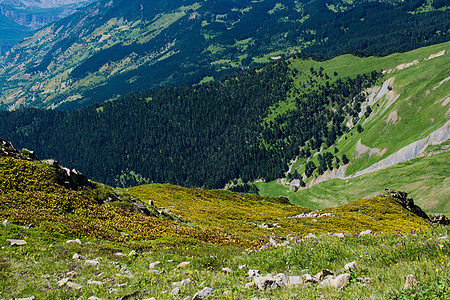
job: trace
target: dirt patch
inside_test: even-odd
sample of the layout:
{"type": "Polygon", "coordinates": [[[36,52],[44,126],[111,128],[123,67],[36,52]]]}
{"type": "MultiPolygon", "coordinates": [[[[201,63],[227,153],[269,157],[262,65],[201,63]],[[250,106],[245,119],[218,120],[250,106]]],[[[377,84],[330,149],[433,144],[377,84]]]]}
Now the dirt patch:
{"type": "Polygon", "coordinates": [[[433,90],[435,90],[441,86],[441,85],[450,80],[450,76],[448,77],[443,80],[437,85],[434,87],[433,86],[433,90]]]}
{"type": "Polygon", "coordinates": [[[366,146],[361,143],[361,138],[357,143],[355,150],[356,150],[357,154],[356,153],[356,158],[358,158],[365,154],[365,153],[369,152],[369,159],[372,155],[376,154],[380,156],[384,155],[385,152],[386,154],[387,149],[380,150],[379,148],[371,148],[366,146]]]}
{"type": "Polygon", "coordinates": [[[433,54],[432,54],[428,57],[423,60],[428,60],[439,57],[444,55],[446,51],[444,50],[441,51],[437,53],[433,54]]]}
{"type": "Polygon", "coordinates": [[[391,124],[391,123],[395,126],[401,119],[398,115],[398,111],[396,110],[395,110],[390,113],[385,121],[387,125],[391,124]]]}

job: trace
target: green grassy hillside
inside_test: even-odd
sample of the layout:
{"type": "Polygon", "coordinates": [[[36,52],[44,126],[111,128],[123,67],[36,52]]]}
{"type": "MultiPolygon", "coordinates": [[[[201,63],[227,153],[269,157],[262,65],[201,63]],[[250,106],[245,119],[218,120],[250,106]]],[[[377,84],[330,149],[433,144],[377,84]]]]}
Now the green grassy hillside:
{"type": "MultiPolygon", "coordinates": [[[[363,111],[367,110],[366,105],[370,102],[372,112],[368,115],[362,114],[359,120],[347,123],[350,128],[332,147],[322,149],[321,156],[331,153],[333,169],[343,165],[342,155],[346,156],[350,161],[345,170],[345,177],[349,177],[390,156],[409,144],[427,137],[449,121],[450,111],[449,104],[450,44],[446,43],[399,54],[395,54],[385,57],[360,58],[348,55],[323,62],[293,60],[292,67],[299,71],[294,84],[298,89],[313,81],[312,88],[324,81],[323,77],[313,77],[306,70],[312,69],[317,70],[321,69],[333,80],[338,80],[342,76],[354,76],[358,73],[375,69],[385,71],[385,76],[380,79],[375,87],[367,90],[367,103],[362,105],[363,111]],[[361,126],[362,132],[357,131],[357,125],[361,126]]],[[[427,211],[450,212],[448,184],[447,179],[450,175],[450,170],[446,167],[448,160],[448,154],[442,154],[436,157],[420,158],[359,177],[321,183],[308,189],[295,192],[290,190],[288,185],[280,185],[275,182],[265,183],[257,183],[261,195],[270,196],[286,196],[294,203],[317,209],[342,204],[354,200],[359,196],[374,196],[376,192],[385,187],[405,188],[410,190],[412,194],[427,211]]],[[[306,162],[310,161],[319,167],[319,157],[314,150],[309,157],[300,155],[292,164],[291,174],[295,171],[300,174],[304,174],[306,162]]],[[[293,91],[292,98],[273,109],[270,119],[289,114],[291,110],[295,108],[293,91]]],[[[446,151],[449,142],[444,140],[441,145],[429,146],[426,152],[446,151]]],[[[304,181],[309,184],[320,175],[317,168],[309,178],[304,181]]],[[[414,158],[416,154],[402,154],[401,159],[414,158]]],[[[448,137],[448,129],[441,133],[448,137]]]]}
{"type": "Polygon", "coordinates": [[[2,298],[67,299],[97,297],[104,299],[137,299],[153,297],[157,299],[189,298],[206,287],[212,287],[210,299],[248,299],[254,297],[272,299],[356,298],[374,296],[381,299],[447,297],[449,293],[448,227],[431,228],[430,224],[401,207],[393,198],[387,197],[359,200],[343,206],[316,212],[315,216],[297,216],[309,213],[309,209],[293,206],[284,199],[267,198],[219,190],[215,191],[185,188],[169,185],[147,185],[125,190],[117,190],[92,182],[76,190],[63,187],[60,182],[61,169],[46,164],[7,157],[0,157],[0,219],[5,220],[0,227],[0,294],[2,298]],[[350,279],[342,289],[316,287],[317,283],[260,290],[252,285],[247,274],[250,269],[258,269],[262,275],[282,273],[292,276],[317,273],[326,268],[338,274],[348,272],[350,279]],[[407,290],[402,290],[407,274],[414,274],[419,285],[407,290]],[[147,216],[133,208],[136,201],[148,209],[147,216]],[[344,265],[355,260],[358,265],[349,271],[340,271],[344,265]],[[189,278],[189,282],[175,290],[175,283],[189,278]],[[367,235],[358,235],[361,230],[373,230],[367,235]],[[316,237],[301,238],[314,232],[316,237]],[[14,247],[9,240],[20,245],[14,247]]]}

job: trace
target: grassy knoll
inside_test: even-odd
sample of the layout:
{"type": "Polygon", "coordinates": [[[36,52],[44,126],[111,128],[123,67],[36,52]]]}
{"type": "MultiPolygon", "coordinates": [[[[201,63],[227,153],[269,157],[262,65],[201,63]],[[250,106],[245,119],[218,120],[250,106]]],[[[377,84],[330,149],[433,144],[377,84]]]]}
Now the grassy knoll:
{"type": "Polygon", "coordinates": [[[338,207],[317,211],[320,216],[305,215],[311,210],[291,205],[285,198],[270,198],[217,190],[190,189],[169,185],[146,185],[120,191],[94,182],[77,189],[69,189],[61,185],[62,169],[45,164],[7,157],[0,157],[0,245],[0,297],[5,299],[31,297],[38,299],[86,299],[93,296],[103,299],[140,299],[154,297],[158,299],[179,299],[190,298],[205,287],[213,287],[210,299],[249,299],[253,297],[272,299],[358,298],[373,296],[388,299],[418,297],[417,299],[433,297],[446,297],[450,294],[448,257],[450,244],[447,227],[432,228],[428,223],[404,209],[393,198],[385,197],[360,200],[338,207]],[[244,286],[249,282],[247,275],[249,269],[259,269],[262,275],[281,273],[296,277],[307,273],[313,275],[325,268],[341,274],[343,265],[355,260],[359,265],[350,272],[351,278],[344,289],[318,288],[316,284],[265,290],[244,286]],[[407,292],[402,289],[407,274],[414,274],[420,284],[407,292]],[[174,288],[173,283],[189,278],[191,283],[180,287],[177,295],[171,295],[174,288]],[[283,246],[275,247],[265,245],[271,237],[283,246]],[[18,246],[11,245],[8,239],[24,241],[18,246]],[[372,234],[361,236],[357,233],[371,229],[372,234]],[[317,234],[313,239],[302,238],[311,233],[317,234]],[[345,236],[337,237],[331,234],[345,232],[345,236]],[[177,267],[181,262],[190,262],[185,267],[177,267]],[[227,274],[221,268],[229,268],[233,271],[227,274]],[[66,243],[77,238],[78,242],[66,243]]]}
{"type": "Polygon", "coordinates": [[[400,163],[396,165],[354,178],[344,179],[335,179],[323,182],[306,189],[300,190],[296,192],[289,191],[289,188],[273,182],[265,184],[257,183],[261,195],[274,197],[281,196],[288,197],[292,203],[313,209],[317,209],[340,205],[365,197],[373,197],[379,194],[385,188],[390,188],[398,190],[404,190],[408,192],[410,197],[428,213],[441,212],[446,214],[450,213],[450,206],[448,200],[450,199],[449,182],[450,167],[447,165],[450,158],[450,152],[445,152],[434,156],[418,158],[400,163]]]}

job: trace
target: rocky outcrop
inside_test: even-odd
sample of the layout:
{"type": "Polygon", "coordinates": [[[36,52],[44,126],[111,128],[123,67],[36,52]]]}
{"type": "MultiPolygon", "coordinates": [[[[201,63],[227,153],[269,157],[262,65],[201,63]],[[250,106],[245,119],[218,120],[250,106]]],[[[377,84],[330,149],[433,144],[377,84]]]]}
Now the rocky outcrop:
{"type": "Polygon", "coordinates": [[[429,217],[428,216],[419,206],[415,205],[413,199],[411,198],[407,198],[407,193],[403,191],[396,191],[386,188],[385,191],[389,193],[391,197],[395,198],[399,204],[408,210],[420,217],[428,221],[430,221],[429,217]]]}
{"type": "Polygon", "coordinates": [[[25,149],[21,150],[23,151],[18,150],[11,142],[4,140],[0,138],[0,157],[4,156],[11,157],[18,159],[31,160],[38,160],[33,151],[32,151],[25,149]]]}
{"type": "Polygon", "coordinates": [[[67,188],[71,189],[76,190],[82,187],[93,187],[93,185],[84,174],[74,169],[71,170],[62,166],[55,160],[50,159],[43,162],[55,168],[59,176],[58,179],[58,183],[62,185],[67,188]]]}

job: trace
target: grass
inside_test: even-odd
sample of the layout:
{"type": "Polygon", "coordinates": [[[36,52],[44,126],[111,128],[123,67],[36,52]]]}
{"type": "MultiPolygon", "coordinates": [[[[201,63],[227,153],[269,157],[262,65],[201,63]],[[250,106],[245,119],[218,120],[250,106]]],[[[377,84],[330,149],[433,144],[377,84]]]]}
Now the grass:
{"type": "Polygon", "coordinates": [[[174,299],[169,293],[174,288],[171,284],[190,277],[191,283],[180,288],[179,298],[190,297],[205,286],[213,287],[212,299],[249,299],[253,297],[272,299],[351,299],[359,298],[396,299],[444,299],[450,295],[448,227],[444,227],[402,234],[377,234],[359,237],[351,235],[341,238],[322,236],[314,240],[291,240],[289,247],[267,248],[263,250],[242,252],[242,248],[234,246],[222,246],[195,244],[186,244],[175,247],[161,243],[158,248],[151,250],[137,250],[136,256],[127,256],[134,249],[124,245],[100,240],[82,240],[82,245],[64,243],[68,237],[48,234],[35,228],[27,230],[13,224],[0,227],[0,235],[4,238],[26,238],[27,245],[20,247],[11,247],[2,239],[0,253],[0,296],[5,299],[34,296],[38,299],[61,299],[86,298],[94,296],[106,299],[122,297],[136,293],[131,299],[155,297],[159,299],[174,299]],[[351,281],[342,289],[338,290],[330,288],[320,289],[313,285],[262,291],[246,287],[248,269],[259,269],[262,275],[282,273],[289,275],[316,274],[324,268],[337,272],[347,263],[356,260],[358,265],[351,272],[351,281]],[[100,261],[99,267],[84,266],[84,262],[71,259],[75,253],[100,261]],[[402,290],[407,274],[414,274],[419,285],[411,290],[402,290]],[[82,285],[81,290],[58,286],[57,281],[69,277],[71,281],[82,285]],[[155,261],[162,262],[154,268],[162,273],[153,272],[148,266],[155,261]],[[87,285],[88,280],[103,281],[103,286],[87,285]],[[175,268],[182,261],[191,261],[186,268],[175,268]],[[221,272],[225,266],[234,271],[230,276],[221,272]],[[116,256],[116,252],[123,252],[125,256],[116,256]],[[241,270],[237,267],[241,265],[247,265],[241,270]],[[124,272],[123,266],[131,273],[124,272]]]}
{"type": "Polygon", "coordinates": [[[428,213],[450,213],[450,207],[449,203],[450,195],[449,186],[450,170],[448,163],[450,156],[450,152],[447,152],[428,157],[418,158],[400,163],[396,165],[354,178],[342,179],[334,179],[322,182],[307,189],[300,190],[297,192],[290,192],[288,188],[273,182],[267,184],[257,183],[257,185],[260,189],[260,194],[266,196],[286,196],[294,204],[309,208],[316,209],[340,205],[365,197],[373,197],[379,194],[385,188],[389,188],[397,190],[404,190],[408,192],[410,197],[428,213]]]}
{"type": "Polygon", "coordinates": [[[324,216],[290,218],[310,210],[289,204],[285,198],[269,198],[218,190],[189,189],[170,185],[148,185],[120,190],[96,183],[78,190],[69,190],[58,184],[59,171],[45,164],[2,157],[0,161],[0,220],[10,220],[0,226],[0,297],[5,299],[31,297],[50,299],[65,299],[99,297],[104,299],[125,297],[131,299],[155,297],[159,299],[172,299],[173,283],[190,277],[191,283],[180,288],[179,298],[191,297],[206,286],[213,287],[212,299],[249,299],[253,297],[272,299],[359,298],[374,295],[378,298],[409,297],[413,292],[422,296],[449,296],[449,272],[448,255],[450,244],[447,227],[432,228],[428,223],[404,209],[392,198],[386,197],[358,200],[349,204],[316,212],[324,216]],[[358,267],[351,272],[352,278],[343,290],[319,289],[314,285],[262,291],[246,287],[248,269],[259,269],[263,275],[281,272],[290,275],[315,274],[325,268],[338,272],[347,262],[358,261],[358,267]],[[408,273],[414,274],[420,285],[412,291],[401,290],[408,273]],[[139,201],[149,209],[149,217],[134,211],[132,201],[139,201]],[[87,266],[85,261],[72,259],[75,253],[99,262],[99,266],[87,266]],[[59,286],[58,282],[65,278],[81,285],[81,289],[59,286]],[[28,244],[18,247],[10,246],[6,239],[24,239],[28,244]],[[288,241],[282,248],[265,245],[272,236],[277,242],[288,241]],[[371,229],[374,235],[358,236],[359,231],[371,229]],[[327,233],[345,232],[345,237],[339,239],[327,233]],[[316,233],[317,239],[301,239],[309,233],[316,233]],[[83,244],[65,243],[76,238],[80,238],[83,244]],[[148,266],[155,261],[161,262],[153,270],[148,266]],[[226,267],[231,268],[232,274],[226,274],[221,270],[226,267]],[[186,261],[190,262],[186,267],[178,268],[178,264],[186,261]],[[158,214],[162,209],[170,209],[173,213],[158,214]],[[273,229],[262,228],[262,223],[273,226],[273,229]],[[31,223],[35,226],[25,229],[22,225],[31,223]],[[90,279],[102,284],[89,284],[90,279]]]}

